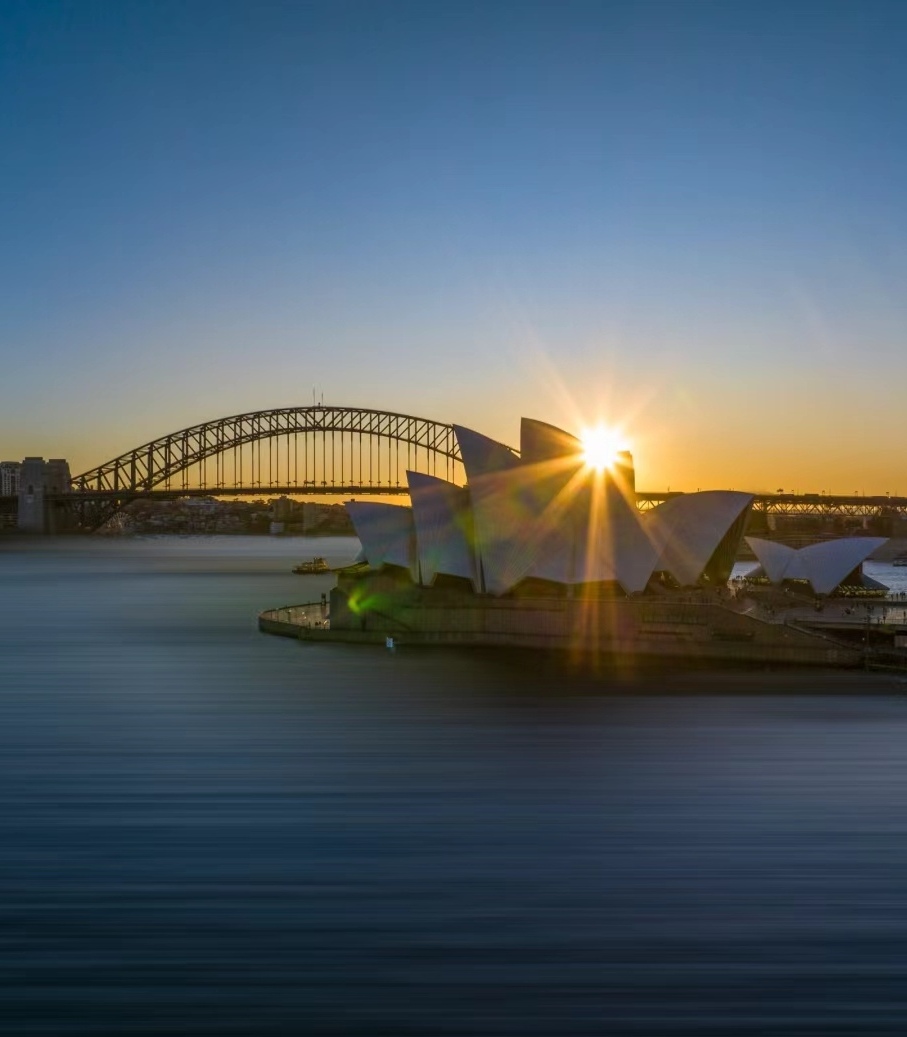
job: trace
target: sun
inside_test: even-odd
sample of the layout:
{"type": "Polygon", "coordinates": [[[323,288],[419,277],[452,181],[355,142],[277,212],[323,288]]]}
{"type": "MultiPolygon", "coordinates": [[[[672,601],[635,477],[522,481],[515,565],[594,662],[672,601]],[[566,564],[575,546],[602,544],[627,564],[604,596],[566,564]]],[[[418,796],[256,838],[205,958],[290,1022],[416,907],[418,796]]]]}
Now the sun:
{"type": "Polygon", "coordinates": [[[624,438],[618,430],[600,424],[584,431],[581,437],[583,452],[583,458],[586,465],[598,471],[608,470],[613,467],[619,454],[626,449],[626,443],[624,438]]]}

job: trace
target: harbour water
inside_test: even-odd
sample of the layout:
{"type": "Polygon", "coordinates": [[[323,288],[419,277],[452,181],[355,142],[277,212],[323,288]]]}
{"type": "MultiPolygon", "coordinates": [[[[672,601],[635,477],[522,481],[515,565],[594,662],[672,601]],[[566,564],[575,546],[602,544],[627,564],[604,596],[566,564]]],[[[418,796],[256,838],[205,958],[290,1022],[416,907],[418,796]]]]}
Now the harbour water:
{"type": "MultiPolygon", "coordinates": [[[[0,542],[0,1032],[14,1034],[161,1034],[552,1035],[903,1034],[907,1023],[907,683],[878,674],[753,672],[580,675],[511,655],[302,644],[257,633],[258,610],[318,597],[332,577],[291,575],[291,565],[318,554],[334,564],[350,560],[358,545],[347,539],[153,538],[0,542]]],[[[907,591],[907,570],[869,565],[869,574],[907,591]]]]}

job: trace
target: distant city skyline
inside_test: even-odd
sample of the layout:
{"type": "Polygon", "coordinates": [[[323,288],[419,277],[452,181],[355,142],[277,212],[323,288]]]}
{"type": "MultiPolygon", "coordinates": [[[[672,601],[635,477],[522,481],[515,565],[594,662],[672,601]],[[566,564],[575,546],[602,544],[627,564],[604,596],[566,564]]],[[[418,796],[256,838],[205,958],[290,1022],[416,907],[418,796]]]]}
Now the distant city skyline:
{"type": "Polygon", "coordinates": [[[0,419],[0,460],[65,456],[76,474],[157,436],[227,414],[311,402],[313,390],[329,404],[371,407],[463,424],[514,445],[522,414],[577,432],[600,421],[622,428],[635,457],[639,488],[907,494],[907,292],[907,6],[897,3],[566,2],[562,3],[88,3],[0,0],[0,355],[4,388],[0,419]]]}

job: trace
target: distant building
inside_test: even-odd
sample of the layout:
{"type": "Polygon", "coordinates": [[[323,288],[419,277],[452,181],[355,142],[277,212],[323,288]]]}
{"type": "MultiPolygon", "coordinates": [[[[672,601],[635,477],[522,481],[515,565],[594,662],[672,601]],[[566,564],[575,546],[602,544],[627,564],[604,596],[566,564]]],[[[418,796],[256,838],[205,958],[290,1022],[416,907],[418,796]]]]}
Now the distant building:
{"type": "Polygon", "coordinates": [[[68,462],[64,459],[53,458],[46,461],[45,476],[45,493],[53,494],[69,493],[71,488],[71,474],[68,462]]]}
{"type": "Polygon", "coordinates": [[[43,457],[26,457],[22,463],[20,471],[19,503],[18,508],[18,528],[23,531],[41,533],[46,530],[46,519],[44,503],[46,463],[43,457]]]}
{"type": "Polygon", "coordinates": [[[20,478],[21,462],[15,461],[5,461],[0,463],[0,496],[14,496],[18,494],[20,478]]]}
{"type": "Polygon", "coordinates": [[[183,508],[199,512],[208,513],[213,513],[219,510],[220,506],[220,502],[216,499],[211,497],[204,497],[200,498],[188,498],[180,502],[183,508]]]}
{"type": "Polygon", "coordinates": [[[18,528],[23,531],[35,533],[53,532],[57,529],[58,509],[46,500],[46,496],[70,493],[71,477],[68,461],[59,458],[46,461],[41,457],[26,457],[20,466],[18,493],[18,528]]]}

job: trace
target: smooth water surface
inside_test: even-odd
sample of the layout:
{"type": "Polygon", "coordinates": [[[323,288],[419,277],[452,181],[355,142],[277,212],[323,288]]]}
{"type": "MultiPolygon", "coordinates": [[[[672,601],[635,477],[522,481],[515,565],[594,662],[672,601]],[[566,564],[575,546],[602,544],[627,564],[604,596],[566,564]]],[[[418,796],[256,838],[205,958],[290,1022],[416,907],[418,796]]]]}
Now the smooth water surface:
{"type": "Polygon", "coordinates": [[[899,1034],[907,1031],[907,683],[859,674],[756,672],[603,676],[568,674],[531,656],[304,644],[257,633],[258,610],[318,598],[332,578],[292,576],[290,566],[317,553],[335,564],[352,559],[356,541],[244,538],[0,542],[0,1032],[14,1034],[153,1034],[570,1035],[899,1034]]]}

